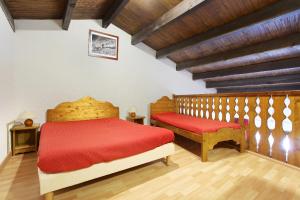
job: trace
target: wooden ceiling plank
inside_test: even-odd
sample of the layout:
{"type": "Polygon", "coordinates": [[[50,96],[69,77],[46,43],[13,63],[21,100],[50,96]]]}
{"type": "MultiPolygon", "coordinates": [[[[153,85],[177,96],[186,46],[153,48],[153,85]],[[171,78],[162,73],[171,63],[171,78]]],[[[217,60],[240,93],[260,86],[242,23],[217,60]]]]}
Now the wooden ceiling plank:
{"type": "Polygon", "coordinates": [[[6,0],[0,0],[0,5],[10,25],[14,33],[15,31],[15,27],[14,20],[12,16],[10,11],[9,10],[5,1],[6,0]]]}
{"type": "Polygon", "coordinates": [[[221,88],[217,89],[217,93],[232,93],[257,92],[261,92],[278,91],[293,91],[300,90],[300,83],[296,83],[298,84],[288,85],[266,85],[254,87],[248,87],[250,86],[242,87],[237,87],[225,88],[221,88]]]}
{"type": "Polygon", "coordinates": [[[130,1],[128,0],[114,0],[114,2],[112,6],[110,6],[110,7],[104,16],[102,20],[102,26],[103,28],[107,28],[117,16],[121,11],[127,4],[130,1]]]}
{"type": "Polygon", "coordinates": [[[209,88],[224,88],[238,86],[257,85],[273,84],[288,83],[296,83],[300,82],[300,73],[296,74],[284,75],[265,77],[256,78],[238,79],[234,80],[218,81],[206,81],[206,87],[209,88]]]}
{"type": "Polygon", "coordinates": [[[205,0],[183,0],[183,1],[170,10],[166,13],[164,14],[154,22],[151,24],[147,26],[132,36],[132,45],[135,45],[143,41],[149,36],[161,28],[182,16],[190,14],[193,10],[202,4],[205,0]]]}
{"type": "Polygon", "coordinates": [[[161,58],[169,55],[174,52],[187,48],[191,47],[195,45],[218,37],[223,36],[232,32],[240,30],[250,26],[264,22],[268,20],[273,20],[278,17],[295,12],[300,12],[300,0],[280,0],[280,1],[257,11],[248,15],[239,18],[231,22],[219,27],[214,28],[206,32],[198,34],[194,36],[177,43],[161,49],[157,51],[156,56],[157,58],[161,58]]]}
{"type": "Polygon", "coordinates": [[[232,59],[240,59],[245,56],[254,55],[256,54],[274,50],[279,49],[286,48],[298,45],[300,45],[300,33],[296,33],[287,37],[287,36],[277,39],[270,40],[265,42],[233,50],[212,55],[197,59],[183,62],[179,63],[175,66],[177,71],[193,67],[198,66],[209,64],[217,62],[227,62],[231,60],[232,59]]]}
{"type": "Polygon", "coordinates": [[[72,14],[77,2],[77,0],[68,0],[64,17],[62,27],[64,30],[68,30],[72,17],[72,14]]]}
{"type": "Polygon", "coordinates": [[[288,59],[269,62],[263,63],[244,66],[235,67],[226,69],[210,71],[199,73],[197,73],[193,74],[193,80],[203,79],[210,78],[227,76],[241,74],[245,74],[259,72],[276,70],[285,69],[289,69],[296,68],[300,67],[300,57],[296,57],[298,58],[292,58],[288,59]]]}

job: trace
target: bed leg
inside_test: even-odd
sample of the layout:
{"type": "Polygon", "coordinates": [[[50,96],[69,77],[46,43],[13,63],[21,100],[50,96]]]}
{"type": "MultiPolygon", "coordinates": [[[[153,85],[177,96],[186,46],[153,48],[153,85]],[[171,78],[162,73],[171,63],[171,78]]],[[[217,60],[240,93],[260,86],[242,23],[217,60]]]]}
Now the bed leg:
{"type": "Polygon", "coordinates": [[[45,196],[45,200],[53,200],[54,198],[54,193],[52,192],[48,192],[50,193],[46,193],[45,196]]]}
{"type": "Polygon", "coordinates": [[[167,156],[164,158],[164,162],[166,166],[169,166],[169,156],[167,156]]]}
{"type": "Polygon", "coordinates": [[[203,142],[202,144],[201,142],[201,156],[202,162],[206,162],[208,159],[208,154],[207,156],[208,152],[208,147],[206,143],[207,142],[203,142]]]}

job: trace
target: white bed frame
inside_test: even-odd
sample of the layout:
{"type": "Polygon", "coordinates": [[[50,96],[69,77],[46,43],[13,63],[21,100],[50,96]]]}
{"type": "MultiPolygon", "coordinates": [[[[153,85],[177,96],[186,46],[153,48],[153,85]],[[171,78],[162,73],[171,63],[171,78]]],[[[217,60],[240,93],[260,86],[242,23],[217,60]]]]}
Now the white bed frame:
{"type": "Polygon", "coordinates": [[[174,153],[175,149],[173,143],[169,143],[164,145],[143,153],[125,158],[116,160],[110,162],[97,164],[87,168],[69,172],[58,173],[54,174],[48,174],[38,170],[39,179],[40,183],[40,194],[42,195],[46,194],[44,199],[48,200],[53,199],[53,192],[64,188],[78,184],[101,177],[130,168],[144,164],[153,161],[163,158],[165,158],[166,165],[168,161],[168,156],[174,153]]]}
{"type": "MultiPolygon", "coordinates": [[[[175,147],[173,143],[169,143],[149,151],[139,154],[109,162],[96,164],[86,168],[74,171],[51,174],[48,174],[42,171],[38,167],[38,173],[40,185],[40,194],[45,196],[45,200],[53,200],[55,191],[91,180],[121,171],[153,161],[164,158],[167,166],[168,164],[169,156],[175,152],[175,147]]],[[[47,111],[47,121],[67,121],[80,120],[95,119],[111,117],[119,117],[119,111],[118,107],[114,107],[111,103],[98,101],[90,97],[86,97],[74,102],[67,102],[60,104],[55,108],[47,111]]]]}

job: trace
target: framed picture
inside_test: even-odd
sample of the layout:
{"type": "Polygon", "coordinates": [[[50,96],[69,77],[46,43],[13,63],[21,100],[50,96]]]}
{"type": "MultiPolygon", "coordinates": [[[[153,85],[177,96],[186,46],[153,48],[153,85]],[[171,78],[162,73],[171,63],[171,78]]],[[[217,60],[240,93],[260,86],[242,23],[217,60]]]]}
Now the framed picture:
{"type": "Polygon", "coordinates": [[[106,58],[111,59],[118,60],[118,46],[119,40],[118,36],[116,36],[104,33],[91,30],[89,32],[89,56],[96,57],[106,58]]]}

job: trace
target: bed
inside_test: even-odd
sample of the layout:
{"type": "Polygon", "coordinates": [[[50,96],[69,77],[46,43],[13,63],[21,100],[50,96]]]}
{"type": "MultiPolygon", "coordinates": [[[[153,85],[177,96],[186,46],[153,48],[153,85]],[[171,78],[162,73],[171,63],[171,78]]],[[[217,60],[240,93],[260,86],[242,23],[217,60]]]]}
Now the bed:
{"type": "Polygon", "coordinates": [[[54,195],[53,192],[70,186],[78,184],[110,174],[156,160],[161,159],[167,164],[168,162],[168,156],[174,153],[174,135],[172,131],[165,129],[141,125],[119,119],[119,109],[108,102],[97,101],[91,97],[87,97],[74,102],[68,102],[60,104],[55,108],[47,111],[47,122],[42,126],[41,131],[40,145],[38,155],[38,173],[40,185],[40,194],[45,196],[45,200],[52,200],[54,195]]]}
{"type": "Polygon", "coordinates": [[[201,143],[201,157],[203,162],[205,162],[209,159],[207,155],[209,150],[213,149],[216,144],[223,141],[234,141],[240,145],[240,152],[244,152],[245,148],[245,132],[243,127],[236,123],[222,122],[216,120],[204,119],[197,117],[176,113],[176,106],[175,101],[165,96],[155,102],[150,104],[151,125],[166,128],[173,131],[175,133],[199,143],[201,143]]]}

